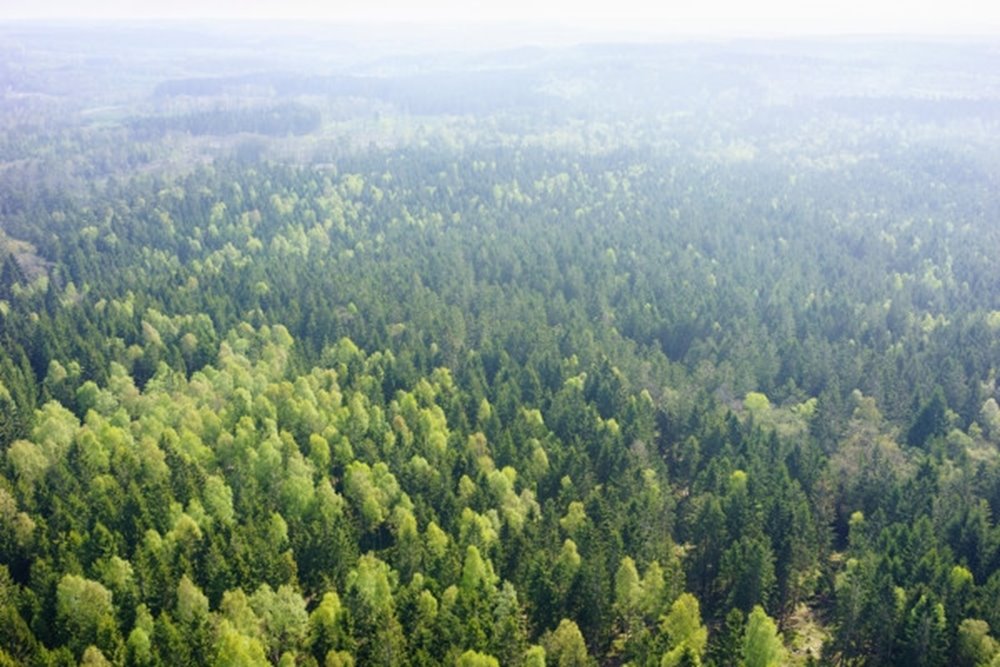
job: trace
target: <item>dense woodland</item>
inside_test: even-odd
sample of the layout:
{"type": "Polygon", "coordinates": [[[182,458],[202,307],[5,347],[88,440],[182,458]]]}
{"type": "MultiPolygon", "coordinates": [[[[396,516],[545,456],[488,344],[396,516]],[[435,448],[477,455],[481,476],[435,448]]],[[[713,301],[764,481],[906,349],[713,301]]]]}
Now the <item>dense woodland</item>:
{"type": "Polygon", "coordinates": [[[855,44],[857,59],[841,54],[842,44],[603,46],[377,60],[281,74],[223,53],[199,70],[182,51],[93,37],[96,57],[75,58],[79,43],[31,26],[5,27],[0,134],[0,665],[743,665],[1000,665],[1000,162],[1000,85],[986,70],[1000,55],[986,44],[942,45],[933,57],[916,45],[855,44]]]}

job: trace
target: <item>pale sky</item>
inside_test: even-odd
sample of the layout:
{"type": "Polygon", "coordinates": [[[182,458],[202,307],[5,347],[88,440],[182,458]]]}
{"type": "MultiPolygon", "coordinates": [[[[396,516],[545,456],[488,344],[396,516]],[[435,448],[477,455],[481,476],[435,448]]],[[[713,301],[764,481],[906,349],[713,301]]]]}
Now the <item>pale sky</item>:
{"type": "Polygon", "coordinates": [[[618,28],[632,25],[667,32],[807,32],[972,33],[1000,34],[1000,0],[537,0],[325,0],[0,0],[0,19],[52,19],[75,18],[106,19],[303,19],[313,21],[400,21],[409,22],[476,21],[551,21],[593,23],[614,22],[618,28]]]}

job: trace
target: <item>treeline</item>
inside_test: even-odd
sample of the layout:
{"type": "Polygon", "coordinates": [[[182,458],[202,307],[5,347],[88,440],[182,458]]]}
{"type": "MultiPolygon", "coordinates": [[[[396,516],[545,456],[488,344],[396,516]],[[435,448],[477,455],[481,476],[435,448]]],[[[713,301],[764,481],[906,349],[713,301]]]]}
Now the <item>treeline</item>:
{"type": "Polygon", "coordinates": [[[153,93],[156,98],[193,97],[223,97],[253,91],[285,99],[300,96],[322,96],[332,99],[364,98],[389,103],[399,112],[430,115],[445,114],[474,114],[485,115],[511,109],[539,109],[552,105],[554,99],[544,91],[545,78],[536,70],[520,69],[484,69],[412,73],[391,76],[319,75],[264,73],[233,76],[168,80],[157,85],[153,93]]]}
{"type": "Polygon", "coordinates": [[[143,116],[130,119],[127,123],[128,128],[139,138],[148,140],[171,132],[185,132],[195,135],[226,135],[248,133],[279,137],[293,135],[304,135],[316,131],[320,126],[322,117],[319,109],[296,103],[286,103],[273,106],[193,111],[173,115],[143,116]]]}

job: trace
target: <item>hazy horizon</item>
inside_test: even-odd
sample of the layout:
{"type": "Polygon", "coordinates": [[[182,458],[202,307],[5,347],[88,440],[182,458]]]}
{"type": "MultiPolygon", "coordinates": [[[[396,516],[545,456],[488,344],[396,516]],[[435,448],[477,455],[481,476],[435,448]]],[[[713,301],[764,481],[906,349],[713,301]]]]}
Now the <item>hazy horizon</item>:
{"type": "Polygon", "coordinates": [[[43,0],[0,8],[0,22],[56,22],[71,21],[125,22],[142,21],[224,22],[274,22],[325,24],[384,24],[548,26],[589,35],[610,33],[642,36],[819,35],[994,35],[1000,33],[1000,5],[968,0],[944,4],[931,2],[866,2],[862,0],[805,4],[787,0],[762,0],[750,5],[733,0],[714,0],[691,7],[627,0],[611,4],[593,1],[571,2],[563,0],[543,2],[524,1],[464,3],[453,0],[439,0],[416,7],[401,0],[375,0],[361,4],[336,3],[322,4],[304,0],[292,0],[279,6],[259,0],[240,2],[224,0],[131,3],[120,0],[102,0],[82,6],[68,0],[43,0]]]}

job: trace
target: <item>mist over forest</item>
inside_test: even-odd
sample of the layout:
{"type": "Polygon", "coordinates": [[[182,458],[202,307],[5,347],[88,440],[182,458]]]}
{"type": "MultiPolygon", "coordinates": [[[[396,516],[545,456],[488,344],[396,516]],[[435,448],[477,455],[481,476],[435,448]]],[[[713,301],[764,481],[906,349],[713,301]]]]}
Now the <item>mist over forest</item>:
{"type": "Polygon", "coordinates": [[[577,32],[557,25],[56,22],[0,21],[0,665],[187,665],[734,666],[867,665],[1000,667],[1000,43],[976,37],[693,37],[577,32]]]}

